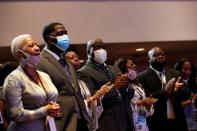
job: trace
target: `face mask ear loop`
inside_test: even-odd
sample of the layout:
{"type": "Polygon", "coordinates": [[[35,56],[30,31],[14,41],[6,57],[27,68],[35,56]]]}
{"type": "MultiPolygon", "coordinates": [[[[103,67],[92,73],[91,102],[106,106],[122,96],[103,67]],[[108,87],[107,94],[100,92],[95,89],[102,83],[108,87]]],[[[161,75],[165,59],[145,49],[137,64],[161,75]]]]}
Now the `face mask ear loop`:
{"type": "MultiPolygon", "coordinates": [[[[55,43],[48,39],[49,40],[49,44],[50,43],[54,46],[56,46],[54,47],[59,49],[56,45],[55,43]]],[[[55,39],[57,42],[56,37],[49,35],[46,36],[53,39],[55,39]]]]}
{"type": "MultiPolygon", "coordinates": [[[[58,44],[53,43],[55,42],[49,41],[53,46],[59,50],[62,50],[56,45],[58,44]]],[[[49,35],[49,37],[56,39],[55,37],[49,35]]]]}
{"type": "MultiPolygon", "coordinates": [[[[23,58],[23,59],[27,59],[27,56],[26,56],[24,51],[20,50],[18,51],[22,54],[23,58]]],[[[21,58],[20,57],[20,59],[21,59],[21,58]]]]}
{"type": "Polygon", "coordinates": [[[91,47],[90,52],[90,56],[93,58],[95,58],[94,51],[93,52],[93,47],[91,47]]]}

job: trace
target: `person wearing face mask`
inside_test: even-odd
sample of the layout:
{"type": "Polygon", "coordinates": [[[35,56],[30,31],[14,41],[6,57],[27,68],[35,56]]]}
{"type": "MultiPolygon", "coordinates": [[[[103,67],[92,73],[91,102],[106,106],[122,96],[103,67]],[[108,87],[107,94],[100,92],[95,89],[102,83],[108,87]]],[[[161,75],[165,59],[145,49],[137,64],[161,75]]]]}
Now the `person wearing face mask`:
{"type": "Polygon", "coordinates": [[[39,71],[35,69],[40,60],[40,50],[37,44],[30,34],[24,34],[16,37],[12,40],[11,51],[14,57],[18,60],[19,64],[18,68],[11,72],[6,78],[3,86],[3,90],[5,99],[8,109],[8,113],[11,120],[10,125],[9,123],[8,131],[33,131],[37,130],[38,131],[42,131],[51,130],[56,131],[55,123],[53,117],[57,117],[59,114],[59,104],[56,103],[58,92],[56,88],[52,82],[50,78],[46,73],[39,71]]]}
{"type": "MultiPolygon", "coordinates": [[[[83,98],[86,105],[86,109],[89,115],[93,120],[93,127],[94,131],[96,131],[97,130],[99,125],[98,124],[98,120],[100,116],[103,111],[103,107],[101,101],[102,98],[111,90],[113,85],[109,82],[104,85],[93,95],[91,93],[85,82],[79,79],[78,81],[83,98]]],[[[81,63],[78,57],[78,54],[74,52],[76,51],[68,50],[70,51],[66,51],[64,55],[64,58],[69,60],[73,65],[76,70],[77,70],[81,67],[81,63]]]]}
{"type": "Polygon", "coordinates": [[[92,121],[88,114],[86,110],[85,104],[79,88],[78,79],[76,71],[73,66],[69,61],[65,59],[64,61],[63,56],[63,52],[65,52],[68,48],[70,44],[70,40],[67,31],[62,23],[54,22],[53,22],[46,25],[43,30],[43,37],[46,43],[46,47],[43,50],[41,54],[41,60],[37,68],[49,74],[53,82],[57,88],[59,93],[57,102],[60,104],[61,115],[62,116],[57,119],[56,118],[56,123],[58,130],[59,131],[77,131],[81,130],[86,131],[92,131],[91,127],[92,121]]]}
{"type": "Polygon", "coordinates": [[[87,60],[85,65],[78,70],[79,78],[85,82],[92,92],[93,93],[94,93],[101,88],[104,84],[108,82],[112,82],[113,83],[113,87],[111,91],[103,97],[102,102],[104,110],[101,115],[99,119],[99,126],[98,131],[110,131],[108,130],[117,131],[132,131],[133,129],[132,112],[130,109],[130,105],[128,105],[128,103],[133,96],[134,92],[129,88],[127,88],[128,86],[128,75],[126,74],[119,74],[118,75],[119,71],[115,66],[110,66],[105,63],[107,59],[107,52],[105,49],[103,40],[99,38],[96,38],[89,41],[88,40],[87,46],[87,50],[88,60],[87,60]]]}
{"type": "Polygon", "coordinates": [[[120,69],[121,73],[128,73],[129,82],[129,86],[133,88],[135,92],[133,97],[130,103],[131,103],[132,110],[133,114],[133,118],[135,129],[135,131],[149,131],[146,121],[146,117],[150,116],[154,113],[153,104],[158,100],[150,97],[146,97],[146,96],[141,84],[136,80],[137,74],[136,70],[136,66],[132,60],[128,58],[119,58],[115,63],[116,66],[120,69]]]}

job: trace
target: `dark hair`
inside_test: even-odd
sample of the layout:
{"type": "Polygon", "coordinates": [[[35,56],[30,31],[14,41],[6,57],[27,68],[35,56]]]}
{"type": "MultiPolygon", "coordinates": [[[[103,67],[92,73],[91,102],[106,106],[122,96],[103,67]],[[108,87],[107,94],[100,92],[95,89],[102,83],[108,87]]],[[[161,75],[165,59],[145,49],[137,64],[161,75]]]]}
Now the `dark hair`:
{"type": "Polygon", "coordinates": [[[53,22],[49,24],[44,27],[42,34],[43,38],[45,41],[46,43],[47,41],[48,35],[49,35],[54,31],[54,27],[58,25],[64,25],[62,23],[54,22],[53,22]]]}
{"type": "MultiPolygon", "coordinates": [[[[122,72],[120,73],[126,74],[124,73],[128,73],[128,71],[127,66],[126,66],[129,60],[133,60],[129,58],[118,58],[120,59],[116,60],[114,65],[122,72]]],[[[134,83],[134,84],[139,86],[141,87],[143,86],[139,83],[138,79],[130,80],[129,78],[129,83],[134,83]]]]}
{"type": "MultiPolygon", "coordinates": [[[[190,63],[192,68],[192,72],[190,77],[188,81],[188,84],[195,85],[195,86],[197,85],[196,82],[196,69],[194,65],[192,62],[190,62],[192,61],[187,58],[183,58],[178,61],[176,63],[174,67],[174,68],[182,73],[182,67],[185,62],[189,62],[190,63]]],[[[196,88],[197,88],[197,87],[194,87],[196,88]]]]}
{"type": "Polygon", "coordinates": [[[75,54],[79,55],[78,51],[73,44],[72,46],[71,46],[65,51],[61,54],[61,57],[64,58],[64,57],[67,53],[71,51],[77,53],[75,54]]]}
{"type": "Polygon", "coordinates": [[[5,62],[0,69],[0,85],[3,85],[4,81],[7,76],[8,75],[14,70],[18,67],[18,63],[10,61],[11,62],[5,62]]]}
{"type": "Polygon", "coordinates": [[[115,61],[115,66],[119,68],[119,70],[123,73],[127,73],[128,72],[126,67],[127,61],[128,63],[128,58],[119,58],[119,59],[115,61]]]}
{"type": "Polygon", "coordinates": [[[67,48],[66,52],[72,51],[76,53],[77,54],[79,54],[77,48],[76,49],[75,45],[70,45],[68,49],[67,48]]]}

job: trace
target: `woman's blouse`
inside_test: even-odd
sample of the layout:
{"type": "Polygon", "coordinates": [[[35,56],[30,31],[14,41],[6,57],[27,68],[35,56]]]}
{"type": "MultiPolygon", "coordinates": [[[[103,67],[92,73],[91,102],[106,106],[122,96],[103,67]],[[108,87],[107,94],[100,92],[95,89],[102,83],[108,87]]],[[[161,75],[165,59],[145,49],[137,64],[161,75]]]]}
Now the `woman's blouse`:
{"type": "Polygon", "coordinates": [[[44,131],[45,129],[45,121],[47,113],[47,109],[46,105],[51,101],[56,101],[58,94],[58,92],[56,88],[52,82],[50,78],[46,73],[39,71],[37,71],[40,78],[43,83],[43,84],[48,86],[48,89],[46,90],[41,86],[32,81],[24,71],[22,67],[19,66],[19,67],[10,74],[6,79],[4,85],[4,96],[6,100],[8,107],[9,114],[12,121],[10,125],[8,130],[32,131],[44,131]]]}

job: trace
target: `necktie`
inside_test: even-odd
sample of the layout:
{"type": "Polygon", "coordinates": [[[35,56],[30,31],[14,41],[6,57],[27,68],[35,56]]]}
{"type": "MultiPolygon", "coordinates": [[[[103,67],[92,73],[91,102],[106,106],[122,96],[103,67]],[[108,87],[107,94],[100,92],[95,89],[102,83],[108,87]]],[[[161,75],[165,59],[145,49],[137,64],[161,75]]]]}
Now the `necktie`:
{"type": "Polygon", "coordinates": [[[64,60],[60,59],[58,60],[63,67],[67,76],[67,77],[72,84],[73,84],[72,76],[70,72],[67,64],[64,60]]]}
{"type": "Polygon", "coordinates": [[[166,84],[166,80],[165,75],[163,72],[159,72],[160,79],[162,84],[162,89],[164,89],[166,84]]]}
{"type": "Polygon", "coordinates": [[[58,60],[60,64],[64,67],[68,64],[64,61],[64,60],[60,58],[59,60],[58,60]]]}
{"type": "MultiPolygon", "coordinates": [[[[67,77],[68,78],[70,82],[73,86],[74,88],[74,85],[71,73],[70,72],[68,65],[65,61],[66,60],[60,59],[58,60],[63,67],[67,77]]],[[[75,106],[75,110],[77,113],[78,120],[79,119],[81,119],[81,114],[80,109],[78,103],[76,103],[75,106]]]]}

